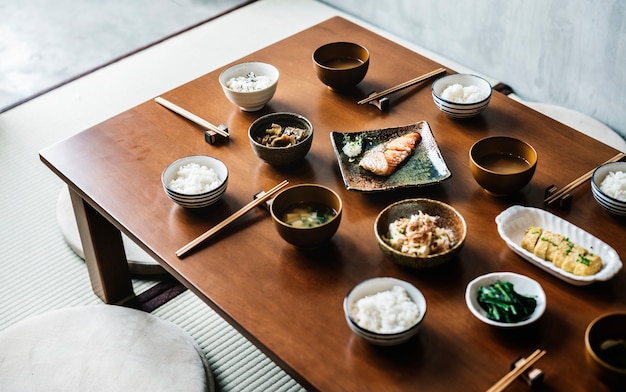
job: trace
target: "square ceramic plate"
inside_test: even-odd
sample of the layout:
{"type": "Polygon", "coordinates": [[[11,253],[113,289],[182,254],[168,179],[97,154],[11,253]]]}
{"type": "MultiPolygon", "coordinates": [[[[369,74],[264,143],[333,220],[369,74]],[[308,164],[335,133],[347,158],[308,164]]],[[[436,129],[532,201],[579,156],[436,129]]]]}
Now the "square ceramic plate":
{"type": "Polygon", "coordinates": [[[384,191],[399,188],[427,186],[440,182],[452,176],[442,156],[427,122],[421,121],[416,123],[404,126],[348,133],[331,132],[331,141],[334,149],[345,186],[349,190],[368,192],[384,191]],[[417,132],[421,134],[421,141],[417,144],[414,153],[394,173],[387,177],[378,176],[359,167],[359,162],[364,153],[375,146],[411,132],[417,132]],[[361,137],[362,143],[362,152],[358,157],[350,158],[343,152],[343,148],[348,141],[354,140],[361,137]]]}
{"type": "Polygon", "coordinates": [[[607,244],[571,223],[547,211],[541,209],[516,205],[508,208],[499,214],[495,219],[499,233],[510,249],[531,263],[551,274],[571,284],[579,286],[588,285],[597,281],[605,281],[610,279],[618,273],[622,267],[622,263],[616,251],[607,244]],[[600,256],[603,263],[602,269],[592,276],[578,276],[565,271],[548,261],[542,259],[521,247],[521,241],[528,226],[538,226],[550,231],[561,234],[567,237],[573,242],[600,256]]]}

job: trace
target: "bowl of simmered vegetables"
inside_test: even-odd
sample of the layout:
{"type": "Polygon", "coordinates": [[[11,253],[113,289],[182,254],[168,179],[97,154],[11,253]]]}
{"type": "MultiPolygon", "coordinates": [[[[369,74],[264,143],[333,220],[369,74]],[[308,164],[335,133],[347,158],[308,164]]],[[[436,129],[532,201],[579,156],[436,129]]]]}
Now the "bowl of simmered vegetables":
{"type": "Polygon", "coordinates": [[[273,166],[284,166],[296,163],[304,158],[310,149],[312,144],[314,131],[312,123],[305,117],[296,113],[282,112],[277,112],[265,115],[257,119],[250,126],[248,132],[248,136],[250,144],[256,155],[265,162],[273,166]]]}
{"type": "Polygon", "coordinates": [[[314,249],[324,245],[334,236],[340,224],[342,212],[342,201],[338,194],[330,188],[316,184],[300,184],[284,189],[271,201],[270,208],[271,216],[278,234],[288,243],[298,248],[305,249],[314,249]]]}

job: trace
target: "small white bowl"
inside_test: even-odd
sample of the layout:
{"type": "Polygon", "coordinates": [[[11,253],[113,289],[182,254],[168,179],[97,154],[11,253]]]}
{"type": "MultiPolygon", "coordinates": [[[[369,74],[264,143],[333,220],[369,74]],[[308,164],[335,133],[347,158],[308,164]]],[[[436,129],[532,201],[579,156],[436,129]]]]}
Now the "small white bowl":
{"type": "Polygon", "coordinates": [[[366,280],[356,285],[346,296],[343,303],[344,314],[348,325],[355,334],[371,344],[382,346],[391,346],[400,344],[405,342],[412,338],[419,330],[424,319],[427,310],[425,297],[415,286],[405,281],[389,277],[380,277],[366,280]],[[420,313],[417,322],[412,326],[404,331],[396,333],[381,333],[370,331],[360,326],[355,322],[350,315],[350,311],[353,307],[356,301],[364,297],[392,289],[395,286],[400,286],[404,288],[413,301],[417,304],[420,313]]]}
{"type": "Polygon", "coordinates": [[[524,326],[532,323],[539,319],[544,313],[546,306],[546,296],[540,284],[534,280],[526,276],[509,272],[496,272],[480,276],[471,281],[467,286],[465,296],[466,303],[469,309],[474,316],[483,322],[490,325],[503,328],[512,328],[524,326]],[[486,311],[482,308],[478,302],[478,290],[480,286],[489,286],[497,281],[508,281],[514,285],[514,290],[520,294],[535,297],[537,302],[536,307],[532,315],[527,319],[514,323],[497,322],[488,318],[486,311]]]}
{"type": "Polygon", "coordinates": [[[178,159],[166,167],[162,174],[161,178],[162,184],[166,194],[175,202],[184,208],[193,209],[201,208],[209,206],[219,201],[226,191],[228,180],[228,170],[225,164],[221,161],[213,157],[200,155],[196,156],[189,156],[178,159]],[[189,194],[178,192],[170,188],[169,184],[177,177],[179,168],[190,163],[196,163],[202,166],[205,166],[214,170],[221,182],[218,186],[206,192],[194,194],[189,194]]]}
{"type": "Polygon", "coordinates": [[[259,62],[244,62],[232,66],[223,71],[219,76],[219,81],[226,97],[243,111],[257,111],[263,108],[271,99],[274,95],[276,91],[279,78],[279,72],[277,68],[270,64],[259,62]],[[258,76],[267,76],[272,80],[268,87],[259,90],[242,92],[233,90],[226,85],[231,78],[238,77],[244,77],[251,72],[258,76]]]}
{"type": "Polygon", "coordinates": [[[467,118],[476,116],[487,108],[492,94],[492,87],[488,81],[480,77],[469,74],[452,74],[440,78],[434,81],[431,88],[433,100],[437,107],[445,114],[453,118],[467,118]],[[453,84],[459,84],[465,87],[472,86],[476,86],[485,98],[479,101],[463,103],[455,102],[443,98],[442,95],[445,89],[453,84]]]}
{"type": "Polygon", "coordinates": [[[595,170],[592,176],[591,183],[592,195],[599,205],[608,211],[616,215],[626,216],[626,201],[623,201],[610,196],[600,189],[600,185],[602,182],[610,172],[626,172],[626,162],[615,162],[611,163],[607,163],[600,166],[595,170]]]}

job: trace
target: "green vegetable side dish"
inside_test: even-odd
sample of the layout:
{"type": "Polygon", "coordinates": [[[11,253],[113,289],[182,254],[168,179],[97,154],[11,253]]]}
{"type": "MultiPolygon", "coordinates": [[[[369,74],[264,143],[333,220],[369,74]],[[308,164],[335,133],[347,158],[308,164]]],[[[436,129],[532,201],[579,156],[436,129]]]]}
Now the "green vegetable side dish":
{"type": "Polygon", "coordinates": [[[478,302],[483,309],[487,312],[487,317],[492,320],[505,323],[513,323],[522,321],[528,319],[534,311],[537,305],[535,297],[523,295],[516,292],[513,284],[507,281],[498,281],[488,286],[480,286],[478,289],[478,302]]]}

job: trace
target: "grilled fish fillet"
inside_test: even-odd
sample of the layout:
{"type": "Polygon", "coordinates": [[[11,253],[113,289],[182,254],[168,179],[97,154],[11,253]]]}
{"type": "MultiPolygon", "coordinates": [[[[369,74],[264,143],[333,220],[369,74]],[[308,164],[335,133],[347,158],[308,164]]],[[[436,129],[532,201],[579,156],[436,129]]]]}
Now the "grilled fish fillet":
{"type": "Polygon", "coordinates": [[[396,138],[382,144],[376,146],[365,153],[358,165],[362,168],[380,176],[389,176],[413,153],[415,146],[421,139],[421,134],[414,132],[396,138]]]}

